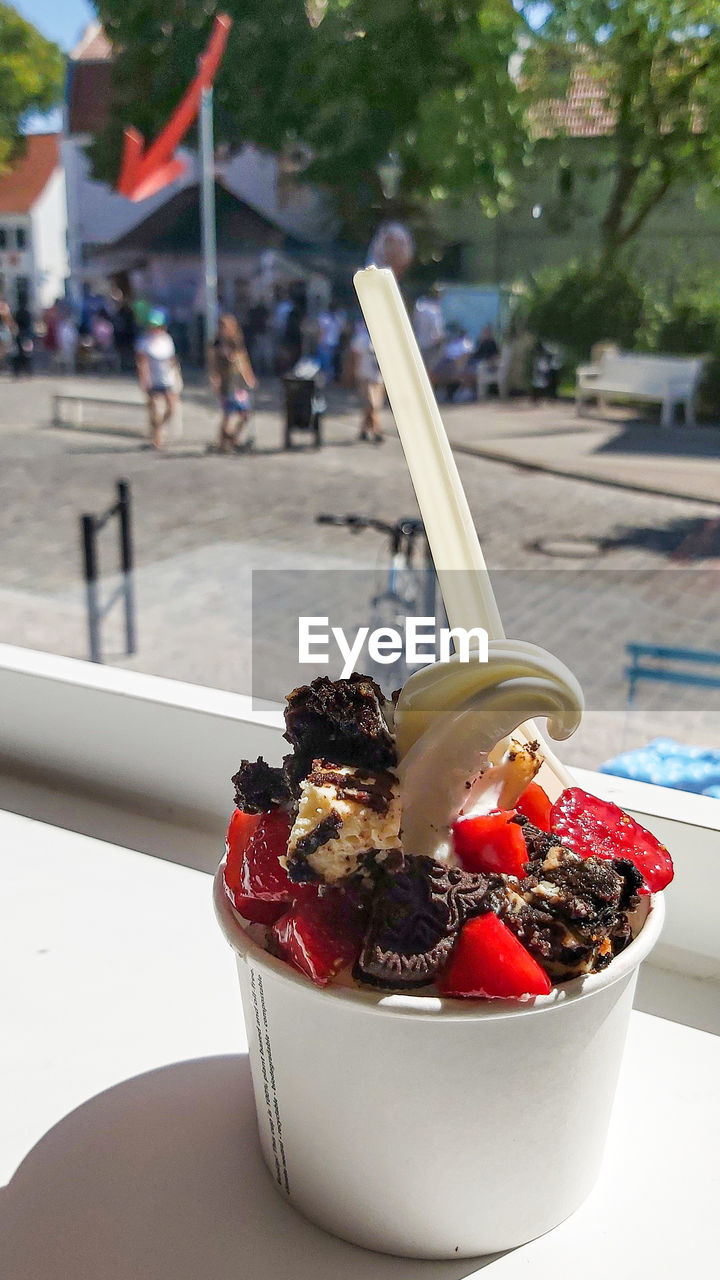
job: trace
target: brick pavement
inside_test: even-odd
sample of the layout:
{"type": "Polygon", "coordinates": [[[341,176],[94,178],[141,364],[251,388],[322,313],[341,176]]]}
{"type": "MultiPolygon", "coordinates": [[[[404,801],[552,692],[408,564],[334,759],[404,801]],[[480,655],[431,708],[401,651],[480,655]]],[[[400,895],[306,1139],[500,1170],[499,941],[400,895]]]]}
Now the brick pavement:
{"type": "MultiPolygon", "coordinates": [[[[247,689],[251,569],[275,567],[297,571],[296,598],[286,600],[290,614],[306,608],[313,586],[299,570],[373,568],[381,550],[373,534],[356,537],[314,523],[317,513],[356,511],[390,518],[417,510],[401,450],[392,428],[383,447],[355,442],[357,412],[345,396],[332,396],[324,449],[282,452],[277,392],[264,390],[255,422],[256,453],[226,459],[203,452],[215,431],[216,412],[201,387],[187,388],[183,437],[163,456],[156,456],[129,437],[48,428],[50,378],[32,383],[0,383],[0,537],[0,640],[86,657],[77,518],[82,510],[100,510],[110,499],[115,478],[126,474],[134,489],[140,653],[128,661],[120,656],[120,632],[113,623],[107,631],[107,658],[146,671],[233,689],[247,689]]],[[[623,647],[631,639],[720,647],[720,620],[715,587],[720,559],[720,538],[707,533],[712,512],[706,504],[601,486],[461,453],[457,459],[510,634],[529,636],[564,656],[583,678],[592,712],[565,755],[589,765],[626,745],[664,731],[697,742],[717,742],[720,699],[660,687],[643,693],[630,721],[624,714],[623,647]]],[[[490,407],[457,406],[445,414],[451,438],[467,438],[472,431],[496,431],[490,407]]],[[[347,616],[356,622],[369,583],[347,574],[337,579],[347,616]]],[[[90,393],[138,397],[130,385],[111,378],[84,383],[90,393]]],[[[262,608],[267,625],[284,603],[269,592],[262,608]]],[[[505,429],[524,432],[520,407],[505,429]]],[[[549,409],[542,409],[545,432],[554,431],[549,409]]],[[[282,654],[277,654],[278,694],[282,687],[282,654]]],[[[103,549],[103,566],[113,563],[103,549]]]]}

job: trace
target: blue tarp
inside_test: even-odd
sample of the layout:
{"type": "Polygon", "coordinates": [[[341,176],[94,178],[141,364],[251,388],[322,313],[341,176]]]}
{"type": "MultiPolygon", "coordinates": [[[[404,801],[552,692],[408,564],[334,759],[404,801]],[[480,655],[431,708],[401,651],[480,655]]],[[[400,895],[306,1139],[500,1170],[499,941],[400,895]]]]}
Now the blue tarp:
{"type": "Polygon", "coordinates": [[[600,772],[649,783],[720,798],[720,749],[690,747],[668,738],[657,738],[644,747],[620,755],[600,765],[600,772]]]}

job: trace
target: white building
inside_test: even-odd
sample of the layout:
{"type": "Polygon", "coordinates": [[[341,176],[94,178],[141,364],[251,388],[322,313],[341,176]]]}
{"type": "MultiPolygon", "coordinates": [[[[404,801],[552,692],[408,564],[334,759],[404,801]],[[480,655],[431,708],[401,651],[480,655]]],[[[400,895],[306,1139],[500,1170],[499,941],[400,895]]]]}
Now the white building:
{"type": "Polygon", "coordinates": [[[35,313],[40,312],[65,292],[65,282],[69,272],[67,245],[67,219],[65,177],[61,162],[59,134],[39,134],[27,136],[24,152],[12,169],[0,177],[0,292],[13,310],[25,304],[35,313]]]}

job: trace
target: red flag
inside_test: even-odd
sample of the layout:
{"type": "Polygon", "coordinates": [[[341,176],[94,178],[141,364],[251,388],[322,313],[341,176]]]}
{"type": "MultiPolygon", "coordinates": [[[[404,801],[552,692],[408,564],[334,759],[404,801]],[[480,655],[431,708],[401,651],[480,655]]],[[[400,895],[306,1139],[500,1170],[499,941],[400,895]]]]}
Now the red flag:
{"type": "Polygon", "coordinates": [[[227,14],[216,16],[207,46],[199,60],[198,71],[168,123],[152,144],[144,151],[144,137],[132,127],[125,129],[123,156],[116,191],[134,201],[145,199],[182,174],[185,168],[184,162],[174,156],[175,150],[197,116],[203,90],[211,87],[223,56],[232,22],[227,14]]]}

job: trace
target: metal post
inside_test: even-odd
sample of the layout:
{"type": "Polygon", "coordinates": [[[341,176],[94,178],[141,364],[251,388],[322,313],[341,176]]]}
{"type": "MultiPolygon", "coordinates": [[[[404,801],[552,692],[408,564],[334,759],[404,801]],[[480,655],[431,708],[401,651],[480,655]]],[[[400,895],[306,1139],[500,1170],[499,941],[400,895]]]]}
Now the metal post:
{"type": "Polygon", "coordinates": [[[446,623],[445,606],[442,602],[442,595],[439,594],[436,567],[433,560],[433,555],[426,533],[423,537],[425,552],[425,617],[436,619],[436,631],[446,623]]]}
{"type": "Polygon", "coordinates": [[[88,618],[90,661],[102,664],[100,633],[100,615],[97,585],[97,567],[95,537],[95,520],[92,515],[84,514],[81,518],[88,618]]]}
{"type": "Polygon", "coordinates": [[[117,482],[121,566],[122,571],[125,608],[126,638],[126,649],[129,656],[137,651],[133,561],[133,551],[131,521],[131,501],[129,480],[123,479],[117,482]]]}
{"type": "Polygon", "coordinates": [[[216,227],[214,146],[213,131],[213,88],[202,90],[200,117],[201,186],[202,190],[201,211],[205,317],[205,341],[206,349],[216,336],[218,292],[216,227]]]}

